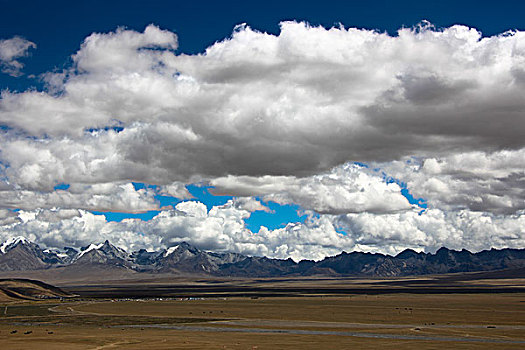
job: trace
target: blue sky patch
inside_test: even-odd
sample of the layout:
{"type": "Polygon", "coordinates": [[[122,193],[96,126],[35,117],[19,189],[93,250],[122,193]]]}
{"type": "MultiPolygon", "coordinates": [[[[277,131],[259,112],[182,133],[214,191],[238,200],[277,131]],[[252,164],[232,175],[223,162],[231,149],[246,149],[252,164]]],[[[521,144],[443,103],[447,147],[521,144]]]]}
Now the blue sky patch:
{"type": "Polygon", "coordinates": [[[207,207],[208,211],[214,206],[224,205],[230,200],[234,198],[233,196],[212,195],[209,191],[214,186],[208,186],[191,184],[186,186],[188,192],[196,198],[194,199],[204,203],[207,207]]]}
{"type": "Polygon", "coordinates": [[[265,205],[270,208],[271,212],[257,211],[252,213],[250,217],[244,220],[247,228],[254,232],[258,232],[261,226],[264,226],[271,230],[284,227],[289,223],[294,222],[302,222],[306,219],[307,215],[299,215],[298,211],[301,209],[298,205],[291,204],[281,205],[271,201],[268,202],[260,201],[265,205]]]}
{"type": "Polygon", "coordinates": [[[113,212],[90,211],[96,215],[104,215],[107,221],[119,222],[125,219],[140,219],[144,221],[150,220],[157,215],[161,211],[148,211],[144,213],[133,213],[113,212]]]}
{"type": "Polygon", "coordinates": [[[69,189],[70,185],[66,183],[61,183],[54,186],[54,190],[65,190],[69,189]]]}
{"type": "Polygon", "coordinates": [[[160,207],[174,206],[181,202],[182,202],[182,200],[175,197],[169,196],[159,195],[155,195],[154,198],[159,201],[160,205],[160,207]]]}

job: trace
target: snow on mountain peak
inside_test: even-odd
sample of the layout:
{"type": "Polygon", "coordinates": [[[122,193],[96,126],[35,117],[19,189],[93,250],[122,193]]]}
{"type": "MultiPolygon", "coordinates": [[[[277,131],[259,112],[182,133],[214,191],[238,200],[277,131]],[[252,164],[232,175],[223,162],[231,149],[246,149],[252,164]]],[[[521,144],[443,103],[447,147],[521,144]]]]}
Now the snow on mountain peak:
{"type": "Polygon", "coordinates": [[[90,244],[89,247],[82,251],[81,251],[77,257],[77,259],[81,257],[85,254],[92,250],[97,250],[103,247],[104,243],[101,243],[97,245],[95,244],[90,244]]]}
{"type": "Polygon", "coordinates": [[[169,247],[166,252],[165,251],[164,257],[166,257],[172,254],[179,246],[180,245],[176,245],[176,246],[169,247]]]}
{"type": "Polygon", "coordinates": [[[19,243],[25,244],[29,242],[29,240],[22,236],[16,236],[18,237],[13,237],[6,240],[0,247],[0,251],[3,253],[5,253],[8,248],[12,246],[16,246],[19,243]]]}

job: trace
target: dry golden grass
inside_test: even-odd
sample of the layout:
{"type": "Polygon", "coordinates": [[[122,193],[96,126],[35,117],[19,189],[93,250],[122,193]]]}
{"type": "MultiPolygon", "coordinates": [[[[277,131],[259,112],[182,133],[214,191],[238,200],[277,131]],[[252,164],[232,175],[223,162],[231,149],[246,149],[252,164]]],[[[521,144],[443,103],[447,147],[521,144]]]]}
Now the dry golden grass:
{"type": "Polygon", "coordinates": [[[45,349],[310,349],[373,349],[384,348],[409,349],[516,349],[525,348],[525,343],[498,343],[492,341],[525,341],[525,294],[420,295],[397,294],[370,296],[365,295],[279,298],[236,298],[174,301],[116,301],[66,302],[53,304],[37,303],[26,303],[5,317],[0,317],[0,349],[31,349],[38,347],[45,349]],[[355,336],[340,334],[296,334],[276,333],[289,331],[352,332],[355,336]],[[151,328],[152,324],[166,323],[168,328],[151,328]],[[396,339],[396,336],[423,337],[414,339],[396,339]],[[202,323],[184,323],[188,317],[202,323]],[[471,342],[464,340],[473,338],[486,340],[471,342]],[[203,320],[224,320],[214,323],[203,320]],[[139,325],[130,329],[126,324],[139,325]],[[261,335],[261,330],[271,330],[261,335]],[[169,329],[174,326],[182,329],[169,329]]]}
{"type": "Polygon", "coordinates": [[[0,326],[0,343],[3,349],[101,349],[250,349],[303,349],[307,350],[330,349],[451,349],[519,349],[520,347],[507,344],[457,343],[433,341],[411,340],[379,339],[318,335],[258,334],[244,333],[196,332],[156,329],[113,329],[101,328],[87,329],[83,327],[18,327],[18,334],[8,334],[13,327],[0,326]],[[25,336],[24,332],[30,329],[34,332],[25,336]],[[47,329],[53,329],[53,334],[48,334],[47,329]]]}
{"type": "Polygon", "coordinates": [[[15,299],[9,296],[4,292],[0,290],[0,303],[13,302],[11,301],[15,300],[15,299]]]}
{"type": "Polygon", "coordinates": [[[428,323],[476,324],[525,325],[525,294],[490,294],[464,295],[452,294],[426,295],[396,294],[371,296],[359,295],[340,297],[308,297],[262,298],[254,300],[249,298],[233,298],[180,301],[150,301],[146,303],[138,301],[110,302],[100,302],[75,306],[74,310],[106,314],[193,317],[266,319],[287,320],[302,320],[328,322],[367,323],[391,323],[412,324],[416,322],[421,324],[428,323]]]}
{"type": "Polygon", "coordinates": [[[49,298],[57,298],[69,296],[69,294],[53,286],[44,284],[44,283],[37,281],[10,279],[0,279],[0,301],[5,302],[20,300],[35,300],[49,298]]]}

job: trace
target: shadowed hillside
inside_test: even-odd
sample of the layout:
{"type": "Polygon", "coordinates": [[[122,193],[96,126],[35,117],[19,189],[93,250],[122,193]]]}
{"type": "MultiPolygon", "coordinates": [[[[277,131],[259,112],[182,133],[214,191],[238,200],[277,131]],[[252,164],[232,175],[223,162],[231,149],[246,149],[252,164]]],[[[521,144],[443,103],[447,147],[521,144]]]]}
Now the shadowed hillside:
{"type": "Polygon", "coordinates": [[[66,292],[59,288],[37,280],[21,279],[0,279],[0,302],[3,302],[19,300],[31,300],[54,299],[74,296],[71,294],[66,292]]]}

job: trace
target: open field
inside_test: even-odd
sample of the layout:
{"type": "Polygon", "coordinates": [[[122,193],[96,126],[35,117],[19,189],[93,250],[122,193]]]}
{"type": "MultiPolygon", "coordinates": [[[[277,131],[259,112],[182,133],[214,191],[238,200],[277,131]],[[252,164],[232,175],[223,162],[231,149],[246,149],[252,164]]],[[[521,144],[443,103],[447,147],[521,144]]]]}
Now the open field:
{"type": "Polygon", "coordinates": [[[466,294],[525,293],[525,278],[494,278],[490,275],[480,279],[473,278],[473,274],[443,275],[385,279],[341,278],[335,277],[256,278],[250,279],[173,277],[144,280],[108,281],[103,284],[90,284],[60,285],[66,291],[87,298],[171,298],[202,297],[206,298],[237,297],[297,297],[330,295],[334,296],[355,295],[410,294],[430,295],[435,294],[466,294]]]}
{"type": "Polygon", "coordinates": [[[188,349],[326,349],[360,348],[365,349],[393,347],[401,349],[475,348],[500,349],[525,349],[525,293],[431,294],[416,294],[398,293],[369,295],[324,295],[293,297],[232,297],[158,300],[150,299],[125,300],[95,299],[11,303],[0,307],[0,346],[7,349],[29,349],[39,345],[51,349],[100,349],[111,348],[134,349],[188,349]]]}
{"type": "MultiPolygon", "coordinates": [[[[206,278],[186,276],[153,276],[149,279],[121,281],[60,283],[61,291],[77,296],[37,301],[7,299],[0,302],[0,347],[8,349],[31,349],[37,346],[52,349],[254,349],[343,349],[347,348],[374,349],[380,348],[419,349],[453,348],[460,349],[525,349],[525,281],[522,277],[496,273],[477,274],[457,274],[411,278],[371,279],[323,277],[263,279],[206,278]]],[[[10,283],[20,291],[30,289],[18,284],[31,282],[15,281],[10,283]]]]}

